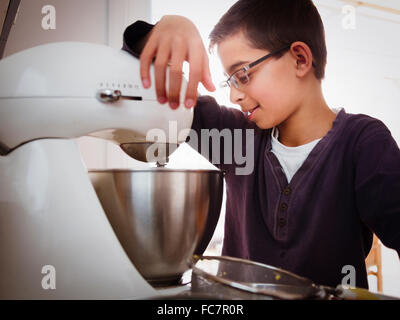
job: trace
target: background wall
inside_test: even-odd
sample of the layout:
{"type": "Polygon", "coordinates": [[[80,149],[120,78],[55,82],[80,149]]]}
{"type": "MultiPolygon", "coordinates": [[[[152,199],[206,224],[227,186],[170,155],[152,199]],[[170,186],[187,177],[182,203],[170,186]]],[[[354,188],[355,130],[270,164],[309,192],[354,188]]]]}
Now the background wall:
{"type": "MultiPolygon", "coordinates": [[[[83,1],[77,0],[22,0],[20,6],[15,23],[10,33],[5,50],[4,56],[38,45],[58,41],[78,41],[102,44],[117,48],[122,48],[122,34],[127,26],[139,19],[150,20],[151,1],[113,0],[87,0],[83,1]],[[56,28],[47,30],[42,28],[42,19],[47,15],[42,13],[42,8],[47,5],[51,5],[55,8],[56,28]]],[[[82,137],[77,140],[85,162],[88,168],[123,167],[134,166],[139,166],[140,164],[123,153],[119,147],[109,142],[89,137],[82,137]]]]}

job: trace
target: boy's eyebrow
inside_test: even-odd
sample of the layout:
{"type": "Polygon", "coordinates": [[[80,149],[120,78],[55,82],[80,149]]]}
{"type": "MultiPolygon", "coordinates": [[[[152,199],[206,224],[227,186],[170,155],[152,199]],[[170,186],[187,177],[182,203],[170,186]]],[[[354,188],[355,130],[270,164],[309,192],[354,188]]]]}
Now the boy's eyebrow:
{"type": "Polygon", "coordinates": [[[238,68],[236,67],[238,67],[244,64],[249,63],[249,61],[241,61],[237,62],[232,65],[228,68],[228,71],[230,74],[238,68]]]}

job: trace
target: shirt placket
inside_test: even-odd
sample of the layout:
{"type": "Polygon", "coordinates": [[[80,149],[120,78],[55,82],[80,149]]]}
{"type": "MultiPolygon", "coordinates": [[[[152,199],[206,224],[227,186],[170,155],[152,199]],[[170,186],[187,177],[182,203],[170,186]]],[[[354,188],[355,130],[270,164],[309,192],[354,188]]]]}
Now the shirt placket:
{"type": "Polygon", "coordinates": [[[288,231],[289,209],[292,191],[292,189],[288,183],[286,176],[281,165],[275,155],[270,151],[267,154],[267,158],[270,163],[272,170],[272,172],[278,182],[278,187],[280,191],[278,195],[277,204],[275,207],[274,218],[274,224],[275,238],[280,241],[286,241],[288,238],[288,231]]]}
{"type": "Polygon", "coordinates": [[[288,236],[288,224],[289,214],[288,216],[291,195],[292,191],[290,186],[286,185],[282,191],[280,196],[278,210],[277,215],[276,213],[277,219],[277,235],[280,240],[285,241],[287,240],[288,236]]]}

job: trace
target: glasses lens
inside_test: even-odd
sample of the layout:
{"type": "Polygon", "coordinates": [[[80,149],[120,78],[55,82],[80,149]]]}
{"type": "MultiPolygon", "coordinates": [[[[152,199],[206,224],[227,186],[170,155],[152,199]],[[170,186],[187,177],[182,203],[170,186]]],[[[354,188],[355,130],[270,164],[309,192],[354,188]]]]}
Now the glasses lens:
{"type": "Polygon", "coordinates": [[[245,70],[239,70],[236,72],[230,77],[227,80],[220,83],[220,87],[222,88],[226,88],[231,86],[232,83],[235,88],[239,89],[241,85],[244,85],[248,83],[249,82],[249,78],[245,70]]]}
{"type": "Polygon", "coordinates": [[[249,82],[249,78],[245,70],[239,70],[233,75],[232,80],[236,82],[239,85],[244,85],[248,83],[249,82]]]}
{"type": "Polygon", "coordinates": [[[237,80],[236,81],[235,77],[233,77],[230,79],[230,83],[232,83],[235,88],[239,88],[239,86],[237,80]]]}

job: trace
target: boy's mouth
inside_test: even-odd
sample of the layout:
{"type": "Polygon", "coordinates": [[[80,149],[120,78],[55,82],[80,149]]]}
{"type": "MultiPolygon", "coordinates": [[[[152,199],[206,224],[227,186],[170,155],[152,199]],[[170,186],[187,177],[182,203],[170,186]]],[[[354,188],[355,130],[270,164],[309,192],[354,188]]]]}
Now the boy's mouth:
{"type": "Polygon", "coordinates": [[[247,112],[248,116],[248,119],[251,120],[253,116],[255,111],[260,107],[258,104],[257,106],[247,112]]]}

